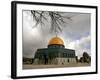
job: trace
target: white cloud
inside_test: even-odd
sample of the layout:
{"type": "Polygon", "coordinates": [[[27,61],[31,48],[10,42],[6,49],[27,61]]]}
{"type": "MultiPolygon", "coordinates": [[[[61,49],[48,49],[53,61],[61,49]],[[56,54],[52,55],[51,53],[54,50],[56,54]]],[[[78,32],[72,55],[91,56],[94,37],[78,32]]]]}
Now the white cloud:
{"type": "Polygon", "coordinates": [[[83,37],[79,40],[77,40],[70,42],[69,43],[66,47],[70,49],[74,49],[76,53],[77,56],[81,57],[83,53],[83,52],[87,52],[90,56],[91,52],[89,51],[91,51],[90,44],[90,40],[91,40],[90,36],[86,36],[88,37],[83,37]],[[85,46],[90,46],[88,48],[85,46]]]}

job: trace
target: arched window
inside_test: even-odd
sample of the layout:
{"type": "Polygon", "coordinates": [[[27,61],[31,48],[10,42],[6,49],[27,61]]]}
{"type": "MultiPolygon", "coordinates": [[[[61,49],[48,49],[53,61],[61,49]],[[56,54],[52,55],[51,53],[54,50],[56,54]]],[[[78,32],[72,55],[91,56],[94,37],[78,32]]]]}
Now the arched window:
{"type": "Polygon", "coordinates": [[[69,64],[69,59],[67,61],[69,64]]]}

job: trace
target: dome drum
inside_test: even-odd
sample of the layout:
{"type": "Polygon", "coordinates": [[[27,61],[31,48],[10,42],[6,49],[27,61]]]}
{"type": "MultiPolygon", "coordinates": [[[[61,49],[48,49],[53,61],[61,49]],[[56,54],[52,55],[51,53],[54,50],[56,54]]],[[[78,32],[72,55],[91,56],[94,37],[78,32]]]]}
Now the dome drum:
{"type": "Polygon", "coordinates": [[[65,46],[61,44],[52,44],[47,46],[49,47],[47,48],[64,48],[65,46]]]}

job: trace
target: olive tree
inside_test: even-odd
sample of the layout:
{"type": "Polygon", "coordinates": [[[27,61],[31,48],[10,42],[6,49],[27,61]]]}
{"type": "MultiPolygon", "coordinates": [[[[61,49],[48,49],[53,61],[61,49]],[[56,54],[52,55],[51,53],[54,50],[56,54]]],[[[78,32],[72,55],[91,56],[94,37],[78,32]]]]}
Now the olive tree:
{"type": "Polygon", "coordinates": [[[80,62],[84,62],[89,63],[91,62],[91,58],[87,52],[83,52],[83,56],[80,58],[80,62]]]}

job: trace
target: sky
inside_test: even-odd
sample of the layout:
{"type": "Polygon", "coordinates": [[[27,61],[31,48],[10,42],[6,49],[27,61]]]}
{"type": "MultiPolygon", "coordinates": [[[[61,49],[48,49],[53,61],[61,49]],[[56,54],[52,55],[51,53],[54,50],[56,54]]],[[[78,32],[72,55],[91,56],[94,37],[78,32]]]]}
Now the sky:
{"type": "MultiPolygon", "coordinates": [[[[75,51],[76,57],[77,55],[79,59],[82,56],[83,52],[87,52],[90,56],[91,54],[91,27],[90,22],[91,14],[87,13],[80,13],[70,12],[66,12],[62,15],[69,17],[72,16],[71,19],[72,20],[65,19],[65,22],[68,22],[62,26],[64,26],[62,32],[58,33],[58,36],[62,39],[63,39],[65,47],[66,48],[70,49],[74,49],[75,51]]],[[[23,56],[29,58],[33,58],[37,49],[40,48],[47,48],[48,43],[51,38],[55,37],[55,33],[51,32],[50,29],[50,23],[49,21],[45,22],[45,25],[41,27],[41,25],[34,26],[36,23],[32,16],[31,12],[29,10],[27,11],[23,11],[23,34],[22,32],[23,36],[23,56]]]]}

